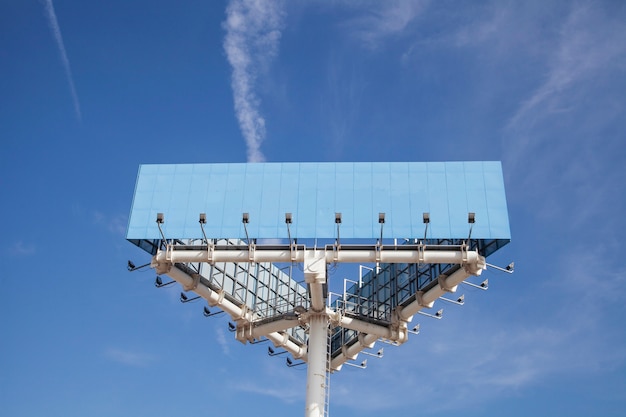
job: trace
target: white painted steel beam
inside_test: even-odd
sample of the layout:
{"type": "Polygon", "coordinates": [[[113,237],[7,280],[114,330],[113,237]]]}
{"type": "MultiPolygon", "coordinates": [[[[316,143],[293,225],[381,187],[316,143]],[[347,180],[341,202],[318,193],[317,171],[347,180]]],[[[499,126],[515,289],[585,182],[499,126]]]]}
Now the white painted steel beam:
{"type": "MultiPolygon", "coordinates": [[[[467,269],[461,268],[439,282],[439,284],[424,293],[419,294],[415,301],[403,308],[399,307],[395,310],[399,320],[405,323],[410,322],[415,314],[424,308],[431,308],[435,300],[448,292],[455,292],[457,286],[471,275],[480,275],[483,268],[479,262],[476,269],[467,268],[473,273],[470,274],[467,269]]],[[[352,323],[345,323],[345,327],[361,332],[359,342],[350,346],[341,354],[332,360],[331,367],[334,370],[339,370],[344,363],[356,357],[356,355],[380,338],[386,339],[401,344],[406,342],[407,338],[398,338],[393,335],[389,329],[389,337],[374,327],[367,328],[366,326],[358,328],[352,323]]],[[[407,335],[401,333],[397,334],[401,337],[407,335]]]]}
{"type": "Polygon", "coordinates": [[[401,263],[444,264],[475,264],[482,258],[477,251],[470,251],[458,249],[432,249],[425,247],[421,250],[405,250],[383,249],[379,250],[354,248],[334,250],[310,249],[299,250],[293,254],[295,259],[291,258],[292,252],[288,249],[283,250],[265,249],[261,246],[256,246],[254,250],[244,249],[191,249],[176,249],[176,246],[168,245],[167,251],[159,250],[155,257],[157,262],[183,263],[206,262],[212,264],[216,262],[253,262],[257,263],[270,262],[274,263],[287,262],[293,262],[303,263],[310,257],[318,258],[318,253],[322,251],[326,263],[401,263]]]}
{"type": "MultiPolygon", "coordinates": [[[[166,275],[181,284],[183,288],[187,288],[206,300],[210,306],[216,306],[231,316],[233,320],[248,323],[253,322],[256,318],[254,314],[246,308],[241,308],[224,297],[223,293],[212,290],[179,269],[166,263],[160,263],[155,255],[150,266],[156,269],[157,273],[166,275]]],[[[301,346],[293,342],[286,333],[278,332],[270,332],[264,335],[266,338],[273,342],[274,346],[283,348],[289,352],[294,358],[306,361],[307,358],[305,346],[301,346]]]]}

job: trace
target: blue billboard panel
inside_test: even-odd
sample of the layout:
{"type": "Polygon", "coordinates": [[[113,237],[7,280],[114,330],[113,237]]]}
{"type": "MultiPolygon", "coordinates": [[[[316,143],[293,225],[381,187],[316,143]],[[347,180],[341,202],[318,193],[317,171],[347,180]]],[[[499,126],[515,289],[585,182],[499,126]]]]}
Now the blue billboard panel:
{"type": "Polygon", "coordinates": [[[291,234],[293,238],[308,238],[331,239],[336,237],[335,213],[341,213],[341,239],[375,239],[380,237],[379,213],[385,213],[384,238],[423,238],[425,230],[422,213],[430,213],[427,239],[459,239],[468,237],[468,212],[474,212],[477,218],[472,230],[472,239],[508,241],[510,237],[506,199],[500,161],[478,161],[474,162],[278,163],[188,164],[140,165],[127,232],[127,239],[134,241],[161,239],[155,223],[157,213],[163,213],[166,220],[162,226],[167,239],[202,239],[202,232],[198,223],[199,213],[206,213],[206,233],[209,238],[245,238],[241,214],[249,213],[248,233],[250,238],[269,239],[286,239],[285,213],[292,213],[291,234]]]}

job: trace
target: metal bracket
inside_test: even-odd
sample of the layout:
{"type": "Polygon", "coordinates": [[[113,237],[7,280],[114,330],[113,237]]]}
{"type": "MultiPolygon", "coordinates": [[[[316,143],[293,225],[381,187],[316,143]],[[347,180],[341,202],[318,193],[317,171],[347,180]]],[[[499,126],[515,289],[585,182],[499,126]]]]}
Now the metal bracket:
{"type": "Polygon", "coordinates": [[[195,290],[198,286],[201,276],[200,274],[194,273],[196,274],[192,274],[191,276],[193,280],[191,284],[183,286],[184,291],[190,291],[195,290]]]}
{"type": "Polygon", "coordinates": [[[254,242],[251,242],[249,245],[249,261],[250,263],[254,263],[255,258],[255,254],[256,246],[254,242]]]}
{"type": "Polygon", "coordinates": [[[448,277],[444,274],[440,274],[437,279],[440,287],[443,291],[452,293],[456,292],[458,286],[457,285],[451,286],[447,286],[445,281],[448,277]]]}
{"type": "Polygon", "coordinates": [[[424,293],[423,291],[418,291],[417,293],[416,291],[416,296],[419,307],[420,306],[427,308],[432,308],[434,304],[434,301],[433,301],[429,303],[425,303],[422,298],[424,293]]]}

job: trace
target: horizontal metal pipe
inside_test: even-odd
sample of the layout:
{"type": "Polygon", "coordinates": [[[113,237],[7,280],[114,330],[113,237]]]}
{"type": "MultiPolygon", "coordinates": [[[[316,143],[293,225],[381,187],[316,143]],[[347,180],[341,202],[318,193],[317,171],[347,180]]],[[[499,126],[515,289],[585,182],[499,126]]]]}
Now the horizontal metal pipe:
{"type": "Polygon", "coordinates": [[[388,327],[378,325],[370,323],[360,320],[348,317],[342,316],[339,320],[339,325],[345,328],[363,333],[374,335],[381,338],[389,339],[393,338],[391,329],[388,327]]]}
{"type": "MultiPolygon", "coordinates": [[[[351,263],[372,263],[376,262],[389,263],[415,263],[446,264],[477,263],[481,256],[475,251],[447,250],[433,250],[426,249],[422,252],[415,250],[383,250],[379,251],[366,249],[356,249],[352,248],[333,251],[326,251],[325,256],[326,263],[340,262],[351,263]]],[[[256,263],[267,262],[292,262],[290,250],[265,250],[257,248],[252,251],[246,249],[226,250],[222,249],[211,251],[204,249],[160,251],[156,254],[156,261],[161,262],[181,263],[196,262],[235,262],[239,263],[252,261],[256,263]]],[[[306,251],[315,251],[315,249],[305,249],[295,253],[295,262],[304,262],[306,251]]]]}

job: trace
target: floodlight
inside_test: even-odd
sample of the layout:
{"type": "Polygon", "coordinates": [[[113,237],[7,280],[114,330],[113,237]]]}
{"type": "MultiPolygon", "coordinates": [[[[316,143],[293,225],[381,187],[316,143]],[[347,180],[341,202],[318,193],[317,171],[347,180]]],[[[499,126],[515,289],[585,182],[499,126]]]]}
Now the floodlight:
{"type": "Polygon", "coordinates": [[[288,367],[294,367],[298,366],[303,365],[306,363],[304,362],[294,362],[290,359],[292,358],[287,357],[286,359],[286,363],[288,367]]]}
{"type": "Polygon", "coordinates": [[[380,348],[376,353],[372,353],[365,351],[359,352],[366,355],[375,357],[382,358],[384,353],[384,348],[380,348]]]}
{"type": "Polygon", "coordinates": [[[345,364],[353,367],[364,369],[367,367],[367,360],[362,361],[359,365],[348,362],[345,362],[345,364]]]}
{"type": "Polygon", "coordinates": [[[141,269],[145,267],[150,266],[150,263],[145,264],[140,266],[135,266],[135,265],[132,261],[128,260],[127,269],[131,272],[141,269]]]}
{"type": "Polygon", "coordinates": [[[198,296],[192,298],[188,298],[188,297],[185,293],[181,292],[180,297],[180,301],[183,303],[187,303],[198,299],[202,297],[198,296]]]}
{"type": "Polygon", "coordinates": [[[428,224],[430,221],[430,216],[429,212],[424,212],[423,215],[423,223],[428,224]]]}
{"type": "Polygon", "coordinates": [[[236,325],[234,323],[230,322],[228,322],[228,330],[231,332],[235,332],[236,330],[236,325]]]}
{"type": "Polygon", "coordinates": [[[342,213],[340,212],[336,212],[335,215],[335,222],[336,224],[340,224],[342,221],[342,213]]]}
{"type": "Polygon", "coordinates": [[[483,290],[487,290],[488,288],[488,279],[485,279],[483,282],[478,285],[470,282],[464,281],[461,282],[469,286],[483,290]]]}
{"type": "Polygon", "coordinates": [[[162,213],[157,213],[157,217],[156,222],[159,224],[163,224],[164,222],[164,214],[162,213]]]}
{"type": "Polygon", "coordinates": [[[199,223],[202,224],[206,224],[206,213],[200,213],[199,218],[199,223]]]}
{"type": "Polygon", "coordinates": [[[206,305],[203,310],[203,314],[205,317],[209,317],[221,314],[225,313],[223,312],[225,311],[211,312],[207,306],[206,305]]]}
{"type": "Polygon", "coordinates": [[[511,262],[510,264],[503,268],[498,266],[487,263],[486,264],[487,266],[495,269],[502,272],[506,272],[506,273],[510,274],[514,273],[514,262],[511,262]]]}
{"type": "Polygon", "coordinates": [[[276,356],[284,354],[289,352],[285,350],[276,352],[270,345],[268,348],[268,355],[271,356],[276,356]]]}
{"type": "Polygon", "coordinates": [[[290,224],[292,223],[292,213],[288,212],[289,213],[285,213],[285,223],[290,224]]]}
{"type": "Polygon", "coordinates": [[[418,311],[417,313],[425,316],[437,319],[441,319],[443,314],[443,309],[440,309],[434,314],[425,313],[421,311],[418,311]]]}
{"type": "Polygon", "coordinates": [[[384,212],[380,212],[378,216],[378,222],[381,224],[385,223],[385,214],[384,212]]]}
{"type": "Polygon", "coordinates": [[[158,288],[164,287],[172,284],[176,282],[177,281],[172,281],[164,283],[163,282],[160,276],[157,276],[155,280],[155,286],[158,288]]]}
{"type": "Polygon", "coordinates": [[[464,305],[464,295],[460,295],[456,300],[449,299],[444,297],[440,297],[441,300],[444,301],[455,304],[460,305],[464,305]]]}
{"type": "Polygon", "coordinates": [[[249,213],[245,212],[244,214],[243,212],[242,218],[242,222],[245,224],[249,223],[249,213]]]}
{"type": "Polygon", "coordinates": [[[475,213],[473,212],[469,212],[468,215],[468,223],[473,224],[475,223],[475,213]]]}

